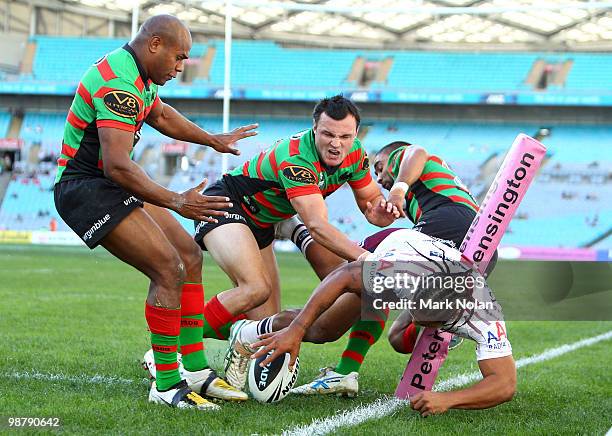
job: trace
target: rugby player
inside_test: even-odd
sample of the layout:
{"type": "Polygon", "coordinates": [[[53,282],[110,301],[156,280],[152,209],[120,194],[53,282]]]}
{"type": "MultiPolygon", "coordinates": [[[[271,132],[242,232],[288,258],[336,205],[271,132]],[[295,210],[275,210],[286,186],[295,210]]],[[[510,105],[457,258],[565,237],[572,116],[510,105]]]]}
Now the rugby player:
{"type": "MultiPolygon", "coordinates": [[[[281,141],[230,172],[214,185],[204,190],[207,195],[229,197],[233,203],[228,216],[219,218],[218,222],[195,221],[195,241],[204,249],[209,251],[214,259],[233,282],[234,288],[221,292],[204,306],[205,336],[223,338],[230,336],[230,329],[240,314],[246,313],[249,319],[258,319],[280,312],[280,292],[277,265],[272,247],[275,236],[274,224],[291,217],[298,213],[313,239],[328,251],[328,255],[340,260],[354,260],[366,251],[328,222],[325,198],[347,182],[352,188],[357,205],[370,223],[382,227],[389,225],[399,216],[399,212],[386,204],[385,198],[371,175],[367,155],[357,136],[360,120],[359,110],[350,100],[339,95],[319,101],[313,112],[313,127],[281,141]]],[[[226,363],[226,379],[236,388],[242,389],[245,383],[250,352],[232,347],[226,363]]],[[[231,335],[233,340],[241,324],[237,324],[231,335]]]]}
{"type": "MultiPolygon", "coordinates": [[[[335,271],[322,281],[301,311],[285,311],[272,319],[274,333],[261,335],[261,340],[256,340],[257,326],[254,321],[242,328],[242,338],[250,348],[261,348],[251,357],[256,358],[272,352],[260,365],[264,366],[286,352],[291,353],[291,366],[295,361],[302,341],[321,343],[338,336],[341,332],[334,332],[327,311],[340,304],[348,317],[359,317],[362,298],[372,295],[370,272],[393,278],[399,271],[406,271],[406,262],[418,269],[418,259],[426,260],[427,264],[421,264],[422,271],[430,270],[434,264],[453,265],[449,270],[439,269],[445,273],[458,267],[475,278],[479,275],[461,265],[461,254],[440,240],[409,229],[393,232],[383,239],[374,252],[360,261],[348,263],[335,271]],[[379,261],[384,260],[386,268],[379,267],[379,261]]],[[[492,407],[512,399],[516,388],[516,371],[501,309],[483,279],[482,286],[475,286],[465,295],[482,304],[491,305],[485,310],[460,310],[456,306],[435,311],[418,304],[402,313],[398,319],[399,324],[405,327],[413,322],[428,327],[437,327],[476,342],[476,357],[483,379],[468,388],[450,392],[423,392],[410,398],[412,408],[418,411],[422,416],[443,413],[452,408],[467,409],[480,409],[492,407]]],[[[422,286],[414,292],[413,300],[451,301],[462,294],[442,288],[432,289],[422,286]]],[[[389,339],[395,350],[406,353],[406,348],[414,346],[414,340],[408,345],[405,336],[391,335],[389,339]]]]}
{"type": "Polygon", "coordinates": [[[202,256],[198,246],[167,209],[173,210],[186,218],[215,223],[232,204],[226,196],[204,196],[200,194],[206,181],[183,193],[172,192],[155,183],[131,158],[144,121],[170,138],[210,146],[218,152],[240,154],[233,144],[240,139],[255,135],[255,125],[245,126],[228,133],[214,135],[202,130],[160,99],[157,89],[182,71],[192,44],[190,32],[183,23],[173,16],[159,15],[146,20],[133,40],[103,57],[87,70],[79,84],[67,117],[54,190],[55,205],[62,218],[91,250],[100,244],[116,257],[138,269],[151,280],[145,306],[145,315],[150,331],[157,376],[149,395],[149,401],[180,408],[217,409],[217,405],[202,398],[199,393],[226,399],[245,400],[246,396],[225,383],[208,367],[202,341],[202,311],[204,300],[201,278],[202,256]],[[179,375],[177,357],[179,345],[183,355],[184,373],[179,375]]]}
{"type": "MultiPolygon", "coordinates": [[[[478,210],[477,202],[459,178],[439,156],[428,153],[425,148],[402,141],[394,141],[382,147],[374,156],[374,169],[380,185],[390,191],[388,203],[395,205],[398,210],[414,224],[413,229],[448,241],[456,247],[460,245],[478,210]]],[[[358,394],[358,373],[368,351],[381,336],[387,319],[387,312],[381,310],[376,313],[376,320],[358,320],[351,329],[347,345],[335,367],[322,368],[321,373],[311,382],[295,388],[295,392],[307,395],[314,394],[340,394],[353,397],[358,394]]],[[[321,278],[340,265],[324,253],[323,248],[311,243],[303,252],[316,271],[321,269],[322,259],[333,264],[323,269],[325,275],[319,274],[321,278]]],[[[279,230],[282,236],[291,237],[295,241],[308,240],[307,229],[297,221],[282,223],[279,230]]],[[[420,329],[416,324],[402,325],[395,322],[390,329],[391,336],[404,335],[415,339],[420,329]]],[[[371,236],[361,244],[366,248],[376,246],[383,237],[399,229],[390,228],[371,236]]],[[[451,347],[457,346],[461,341],[461,337],[454,337],[451,347]]],[[[345,322],[339,320],[344,313],[340,312],[336,315],[340,326],[345,322]]],[[[495,258],[486,271],[490,273],[495,263],[495,258]]]]}

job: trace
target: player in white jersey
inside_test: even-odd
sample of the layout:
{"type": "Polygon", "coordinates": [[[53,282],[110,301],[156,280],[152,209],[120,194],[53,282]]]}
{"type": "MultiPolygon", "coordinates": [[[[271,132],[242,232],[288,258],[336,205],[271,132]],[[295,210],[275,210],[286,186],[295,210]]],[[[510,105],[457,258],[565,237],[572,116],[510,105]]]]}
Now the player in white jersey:
{"type": "MultiPolygon", "coordinates": [[[[457,292],[456,280],[454,289],[448,289],[450,295],[459,297],[454,300],[453,309],[457,309],[458,301],[462,307],[474,307],[473,312],[466,308],[460,313],[455,313],[454,322],[447,324],[445,330],[464,338],[475,341],[477,360],[481,360],[512,355],[511,346],[507,336],[502,311],[493,294],[480,274],[469,269],[461,261],[461,254],[456,250],[448,247],[444,241],[407,229],[393,232],[383,240],[371,255],[365,257],[364,278],[371,273],[369,270],[376,269],[380,261],[391,263],[393,267],[375,271],[380,283],[387,277],[397,277],[409,269],[413,277],[432,277],[432,268],[442,268],[441,275],[454,273],[459,277],[472,276],[474,285],[469,291],[469,301],[463,304],[468,296],[462,297],[462,292],[457,292]]],[[[405,354],[407,346],[405,338],[406,328],[412,321],[411,311],[405,310],[393,323],[389,332],[389,341],[396,351],[405,354]]],[[[426,307],[430,298],[428,286],[423,286],[419,289],[422,295],[403,295],[426,307]]],[[[441,309],[430,308],[431,316],[441,316],[441,309]]],[[[421,324],[430,323],[433,319],[422,319],[421,324]]],[[[439,285],[441,280],[436,281],[430,280],[432,285],[439,285]]],[[[373,284],[371,280],[364,280],[365,286],[373,284]]],[[[370,295],[374,293],[372,289],[366,289],[370,295]]],[[[396,294],[402,291],[395,289],[396,294]]],[[[439,295],[439,300],[444,298],[439,295]]]]}
{"type": "MultiPolygon", "coordinates": [[[[393,293],[396,306],[404,304],[407,308],[391,327],[389,339],[394,348],[403,353],[403,339],[400,334],[411,321],[426,327],[437,327],[476,342],[476,355],[483,379],[469,388],[448,392],[423,392],[411,398],[411,407],[424,416],[446,412],[449,408],[478,409],[492,407],[510,400],[514,395],[516,384],[516,370],[500,307],[481,275],[461,264],[461,254],[442,241],[412,230],[407,229],[394,232],[382,241],[374,252],[357,261],[346,264],[326,277],[313,293],[304,308],[298,312],[287,311],[276,316],[272,321],[274,333],[264,334],[259,342],[252,341],[249,346],[254,349],[262,346],[252,357],[255,358],[274,350],[262,364],[266,364],[286,352],[290,353],[293,362],[298,354],[302,341],[321,342],[328,322],[325,311],[347,300],[344,296],[349,295],[379,306],[389,300],[389,292],[393,293]]],[[[346,319],[354,319],[361,307],[353,304],[345,308],[346,319]]],[[[244,337],[252,336],[246,327],[244,337]]],[[[331,336],[337,336],[338,332],[332,332],[331,336]]],[[[265,319],[257,323],[267,323],[265,319]]]]}

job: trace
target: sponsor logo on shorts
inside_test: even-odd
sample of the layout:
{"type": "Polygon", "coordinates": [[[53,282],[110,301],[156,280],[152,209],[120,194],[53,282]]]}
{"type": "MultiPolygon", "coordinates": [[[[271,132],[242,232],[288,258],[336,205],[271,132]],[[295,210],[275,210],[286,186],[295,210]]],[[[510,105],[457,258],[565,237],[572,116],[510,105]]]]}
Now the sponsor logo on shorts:
{"type": "Polygon", "coordinates": [[[256,204],[251,198],[251,197],[244,195],[246,196],[242,196],[243,204],[247,206],[251,213],[255,214],[255,215],[259,213],[260,211],[259,207],[256,204]]]}
{"type": "Polygon", "coordinates": [[[110,220],[110,216],[111,215],[107,214],[102,218],[100,219],[91,226],[91,227],[82,237],[83,241],[86,241],[92,238],[93,234],[98,230],[107,222],[110,220]]]}
{"type": "Polygon", "coordinates": [[[103,98],[104,103],[108,110],[114,114],[126,118],[135,118],[140,111],[139,103],[135,96],[128,92],[120,90],[113,90],[106,93],[103,98]]]}
{"type": "Polygon", "coordinates": [[[136,197],[132,196],[131,196],[123,202],[125,206],[127,206],[134,202],[138,201],[136,197]]]}
{"type": "Polygon", "coordinates": [[[291,165],[283,169],[283,175],[288,179],[295,182],[307,184],[317,184],[317,179],[313,172],[307,168],[302,166],[295,165],[291,165]]]}
{"type": "Polygon", "coordinates": [[[201,229],[208,223],[204,221],[200,221],[197,225],[195,229],[195,234],[198,234],[201,229]]]}
{"type": "MultiPolygon", "coordinates": [[[[227,217],[224,218],[224,221],[234,220],[235,221],[241,221],[245,223],[247,222],[245,217],[239,214],[235,213],[229,213],[227,217]]],[[[205,221],[199,221],[195,229],[195,234],[198,234],[203,227],[209,223],[205,221]]]]}
{"type": "Polygon", "coordinates": [[[231,213],[225,218],[229,220],[242,221],[246,223],[246,219],[242,215],[235,213],[231,213]]]}

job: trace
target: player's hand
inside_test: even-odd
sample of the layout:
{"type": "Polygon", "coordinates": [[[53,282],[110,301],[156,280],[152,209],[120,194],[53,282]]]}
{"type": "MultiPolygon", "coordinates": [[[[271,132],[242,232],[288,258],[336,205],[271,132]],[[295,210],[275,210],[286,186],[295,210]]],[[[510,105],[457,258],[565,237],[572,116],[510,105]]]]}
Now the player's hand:
{"type": "Polygon", "coordinates": [[[410,402],[411,408],[419,412],[421,416],[426,417],[430,415],[445,413],[449,408],[449,406],[445,400],[446,398],[446,394],[441,392],[437,392],[425,391],[427,392],[422,392],[415,395],[410,398],[410,402]]]}
{"type": "Polygon", "coordinates": [[[184,217],[190,219],[215,223],[218,221],[213,216],[227,216],[228,212],[221,211],[233,206],[228,197],[216,196],[205,196],[200,193],[206,185],[208,179],[204,179],[199,185],[180,194],[176,203],[172,209],[184,217]]]}
{"type": "Polygon", "coordinates": [[[370,202],[366,202],[366,210],[364,214],[369,223],[382,227],[385,227],[393,223],[396,219],[400,217],[400,213],[396,206],[387,202],[383,197],[374,205],[370,202]]]}
{"type": "Polygon", "coordinates": [[[389,208],[394,206],[399,212],[401,217],[406,217],[404,210],[404,205],[405,197],[404,193],[400,190],[396,191],[392,189],[387,200],[387,209],[389,212],[389,208]]]}
{"type": "Polygon", "coordinates": [[[237,141],[245,138],[254,136],[259,133],[253,130],[258,127],[258,124],[251,124],[249,125],[240,127],[235,129],[230,132],[213,135],[211,140],[210,147],[221,153],[230,153],[236,155],[240,155],[241,151],[234,146],[237,141]]]}
{"type": "Polygon", "coordinates": [[[255,359],[266,354],[272,350],[274,351],[264,360],[259,365],[263,367],[285,353],[289,353],[291,357],[289,366],[293,368],[301,346],[303,335],[298,328],[290,326],[276,332],[265,334],[260,336],[260,341],[253,343],[251,347],[260,349],[250,357],[255,359]]]}

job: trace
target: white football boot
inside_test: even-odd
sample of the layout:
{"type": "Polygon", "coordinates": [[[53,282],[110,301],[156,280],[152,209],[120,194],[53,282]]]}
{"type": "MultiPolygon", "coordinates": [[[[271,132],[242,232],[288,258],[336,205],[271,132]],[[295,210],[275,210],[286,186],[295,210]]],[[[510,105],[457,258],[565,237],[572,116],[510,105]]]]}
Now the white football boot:
{"type": "Polygon", "coordinates": [[[243,327],[249,323],[255,323],[258,321],[246,320],[239,320],[231,326],[229,340],[229,346],[225,358],[225,377],[228,383],[236,389],[243,390],[247,382],[249,364],[251,360],[251,355],[255,352],[248,343],[243,343],[240,339],[240,332],[243,327]]]}
{"type": "MultiPolygon", "coordinates": [[[[181,361],[181,356],[178,352],[179,370],[180,375],[188,384],[189,388],[201,396],[228,401],[244,401],[248,399],[248,395],[227,384],[222,378],[218,377],[215,371],[209,368],[197,371],[189,371],[185,369],[181,361]]],[[[154,380],[156,376],[156,371],[153,350],[149,349],[144,356],[142,364],[144,369],[148,370],[151,379],[154,380]]]]}
{"type": "Polygon", "coordinates": [[[355,397],[358,393],[358,372],[352,372],[346,375],[340,374],[334,371],[333,367],[321,368],[321,374],[310,383],[292,389],[290,393],[301,395],[321,395],[334,394],[337,396],[355,397]]]}
{"type": "Polygon", "coordinates": [[[164,404],[171,407],[182,409],[194,409],[208,411],[220,410],[220,406],[206,400],[189,388],[186,381],[183,380],[168,391],[158,391],[155,380],[152,385],[149,394],[149,401],[158,404],[164,404]]]}

